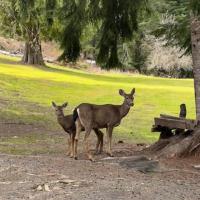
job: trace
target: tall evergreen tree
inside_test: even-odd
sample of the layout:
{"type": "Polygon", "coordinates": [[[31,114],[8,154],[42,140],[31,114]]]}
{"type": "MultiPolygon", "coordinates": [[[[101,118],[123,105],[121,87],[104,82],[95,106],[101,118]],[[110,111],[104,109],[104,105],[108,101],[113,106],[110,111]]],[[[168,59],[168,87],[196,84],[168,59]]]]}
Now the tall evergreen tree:
{"type": "Polygon", "coordinates": [[[136,1],[128,0],[86,0],[68,0],[63,7],[63,10],[65,10],[66,16],[65,20],[66,26],[63,32],[63,39],[60,46],[64,49],[61,59],[65,60],[66,59],[70,61],[75,61],[80,54],[81,49],[80,40],[84,27],[89,23],[100,26],[100,32],[99,30],[100,38],[98,44],[98,50],[97,61],[102,68],[110,69],[120,67],[121,65],[118,55],[118,46],[119,42],[123,42],[132,39],[133,34],[138,28],[138,15],[142,9],[146,8],[147,0],[134,0],[136,1]]]}
{"type": "Polygon", "coordinates": [[[191,40],[192,51],[193,65],[194,81],[195,93],[196,111],[197,120],[200,122],[200,1],[196,0],[191,0],[190,5],[191,11],[193,12],[190,12],[190,22],[191,40]]]}
{"type": "Polygon", "coordinates": [[[3,14],[4,24],[7,28],[7,30],[12,29],[12,27],[9,27],[9,22],[16,25],[18,29],[18,34],[21,38],[25,40],[25,46],[24,53],[22,61],[23,63],[28,64],[43,65],[44,63],[42,54],[41,43],[41,36],[43,32],[47,33],[46,29],[52,25],[54,12],[56,4],[56,0],[11,0],[5,1],[1,0],[0,3],[1,17],[3,14]]]}

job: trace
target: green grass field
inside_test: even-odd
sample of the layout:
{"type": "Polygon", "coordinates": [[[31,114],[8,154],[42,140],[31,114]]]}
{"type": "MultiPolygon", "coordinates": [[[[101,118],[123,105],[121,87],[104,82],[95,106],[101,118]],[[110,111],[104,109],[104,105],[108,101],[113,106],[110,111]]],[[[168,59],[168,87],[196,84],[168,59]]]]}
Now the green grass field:
{"type": "Polygon", "coordinates": [[[0,55],[0,120],[14,120],[47,126],[52,129],[58,129],[51,103],[52,100],[58,103],[69,102],[66,113],[70,114],[75,106],[83,102],[88,102],[98,104],[103,104],[107,103],[116,104],[121,104],[123,100],[119,95],[117,90],[121,88],[128,92],[134,87],[136,88],[135,106],[131,110],[127,117],[124,118],[120,126],[114,130],[114,134],[123,139],[124,138],[137,142],[141,141],[148,142],[152,142],[157,138],[157,134],[151,132],[151,127],[153,122],[153,118],[161,113],[165,113],[169,114],[178,115],[179,111],[179,105],[186,102],[188,113],[188,118],[195,118],[194,104],[193,79],[171,79],[150,77],[138,75],[121,74],[117,73],[99,74],[94,74],[79,70],[74,70],[70,68],[58,66],[50,64],[45,68],[39,68],[30,66],[26,66],[19,64],[18,59],[0,55]]]}

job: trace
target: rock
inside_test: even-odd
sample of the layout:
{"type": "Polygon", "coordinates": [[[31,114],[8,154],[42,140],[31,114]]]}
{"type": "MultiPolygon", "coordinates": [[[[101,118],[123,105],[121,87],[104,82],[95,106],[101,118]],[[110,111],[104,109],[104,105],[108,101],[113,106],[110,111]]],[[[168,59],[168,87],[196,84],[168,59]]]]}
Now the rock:
{"type": "Polygon", "coordinates": [[[36,189],[38,191],[42,191],[43,189],[41,185],[38,185],[36,189]]]}
{"type": "Polygon", "coordinates": [[[159,165],[158,161],[154,160],[152,160],[144,156],[140,156],[136,157],[131,157],[123,160],[119,162],[120,165],[127,168],[132,168],[136,170],[144,173],[153,172],[157,170],[158,170],[159,166],[159,165]]]}
{"type": "Polygon", "coordinates": [[[50,192],[49,186],[46,184],[44,184],[44,191],[50,192]]]}
{"type": "Polygon", "coordinates": [[[196,169],[200,170],[200,165],[194,165],[193,167],[196,169]]]}

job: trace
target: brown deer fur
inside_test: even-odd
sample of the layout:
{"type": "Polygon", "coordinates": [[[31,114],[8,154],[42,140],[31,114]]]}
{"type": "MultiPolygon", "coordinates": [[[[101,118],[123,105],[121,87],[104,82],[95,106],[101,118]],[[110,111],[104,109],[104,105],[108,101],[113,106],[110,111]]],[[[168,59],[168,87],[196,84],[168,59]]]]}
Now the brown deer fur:
{"type": "MultiPolygon", "coordinates": [[[[66,132],[69,134],[68,145],[68,152],[67,154],[71,157],[73,157],[74,142],[76,131],[76,129],[75,124],[73,119],[73,115],[64,115],[63,109],[67,106],[67,103],[62,104],[64,105],[59,106],[52,102],[52,104],[55,109],[55,113],[57,117],[57,120],[60,125],[64,130],[66,132]]],[[[96,149],[96,153],[101,153],[103,149],[103,134],[100,130],[96,129],[94,129],[94,131],[96,135],[98,140],[97,139],[96,149]]],[[[84,129],[82,126],[81,131],[85,130],[84,129]]]]}
{"type": "Polygon", "coordinates": [[[85,131],[86,131],[84,140],[85,144],[85,149],[89,159],[93,161],[93,158],[89,151],[88,144],[88,138],[92,129],[96,129],[106,128],[108,145],[108,153],[111,157],[112,155],[111,148],[111,144],[113,128],[119,125],[121,121],[121,119],[127,115],[130,109],[134,104],[134,97],[135,89],[132,89],[131,94],[127,94],[121,89],[120,88],[119,93],[119,94],[124,97],[124,102],[120,105],[104,104],[106,105],[96,105],[87,103],[83,103],[81,104],[75,109],[74,114],[76,122],[75,121],[76,127],[76,132],[74,150],[75,159],[77,156],[77,145],[82,125],[84,127],[85,131]]]}

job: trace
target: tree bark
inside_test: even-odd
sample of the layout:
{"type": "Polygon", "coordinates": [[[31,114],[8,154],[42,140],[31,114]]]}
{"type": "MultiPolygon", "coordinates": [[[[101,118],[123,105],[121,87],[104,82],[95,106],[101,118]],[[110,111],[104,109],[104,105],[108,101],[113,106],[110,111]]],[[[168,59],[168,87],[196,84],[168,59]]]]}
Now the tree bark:
{"type": "Polygon", "coordinates": [[[199,122],[200,120],[200,19],[197,17],[192,17],[191,20],[191,35],[192,53],[193,64],[194,82],[195,94],[196,112],[196,117],[199,122]]]}
{"type": "Polygon", "coordinates": [[[41,43],[39,35],[39,31],[38,27],[34,26],[26,30],[27,34],[27,38],[25,43],[24,54],[22,60],[22,61],[24,64],[39,65],[44,65],[44,61],[43,59],[42,52],[41,43]]]}

